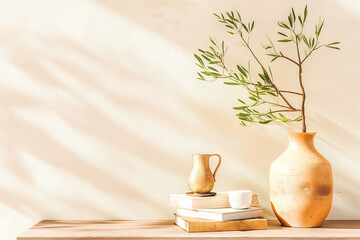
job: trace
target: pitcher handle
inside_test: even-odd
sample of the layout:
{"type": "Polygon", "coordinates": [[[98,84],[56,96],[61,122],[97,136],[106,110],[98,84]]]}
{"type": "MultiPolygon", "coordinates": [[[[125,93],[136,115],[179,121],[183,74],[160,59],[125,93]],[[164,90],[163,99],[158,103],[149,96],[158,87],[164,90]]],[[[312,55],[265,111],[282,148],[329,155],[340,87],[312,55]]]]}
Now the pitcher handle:
{"type": "Polygon", "coordinates": [[[215,178],[216,173],[221,163],[221,156],[218,154],[211,154],[210,157],[212,156],[216,156],[220,159],[219,160],[218,164],[213,174],[214,182],[216,181],[215,178]]]}
{"type": "Polygon", "coordinates": [[[259,199],[257,194],[255,193],[256,194],[252,193],[256,196],[256,200],[249,206],[253,206],[258,204],[259,203],[259,199]]]}

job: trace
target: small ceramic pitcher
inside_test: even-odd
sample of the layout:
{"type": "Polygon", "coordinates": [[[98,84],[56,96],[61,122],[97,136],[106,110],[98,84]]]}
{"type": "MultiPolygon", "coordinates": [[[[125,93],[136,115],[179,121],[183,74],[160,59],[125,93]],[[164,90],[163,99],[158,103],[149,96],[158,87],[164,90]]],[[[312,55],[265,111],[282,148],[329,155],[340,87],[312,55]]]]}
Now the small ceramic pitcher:
{"type": "Polygon", "coordinates": [[[188,186],[190,190],[194,193],[198,193],[202,194],[204,193],[208,193],[213,189],[215,180],[215,175],[221,163],[221,156],[218,154],[195,154],[193,155],[194,161],[194,165],[191,173],[188,179],[188,186]],[[219,158],[219,162],[213,174],[210,169],[209,162],[211,156],[216,156],[219,158]]]}

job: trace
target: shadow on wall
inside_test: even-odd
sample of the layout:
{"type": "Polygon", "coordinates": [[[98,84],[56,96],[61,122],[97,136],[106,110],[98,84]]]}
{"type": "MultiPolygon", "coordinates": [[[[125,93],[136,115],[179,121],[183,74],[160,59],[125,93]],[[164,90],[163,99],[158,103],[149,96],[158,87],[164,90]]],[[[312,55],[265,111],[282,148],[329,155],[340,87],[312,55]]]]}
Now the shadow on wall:
{"type": "MultiPolygon", "coordinates": [[[[2,163],[1,171],[6,181],[0,184],[0,203],[35,221],[42,219],[164,219],[173,217],[167,205],[168,193],[187,191],[186,181],[192,166],[191,154],[199,151],[220,153],[224,159],[215,190],[249,188],[259,193],[268,215],[272,215],[268,195],[268,171],[271,163],[286,147],[285,132],[279,132],[279,126],[244,128],[239,127],[232,108],[238,91],[218,84],[199,83],[192,80],[196,70],[193,66],[192,51],[207,42],[207,17],[202,18],[217,7],[225,9],[241,7],[256,10],[261,3],[254,1],[243,2],[231,1],[227,4],[183,1],[106,1],[96,1],[95,5],[89,4],[87,24],[81,27],[83,34],[77,39],[56,29],[63,20],[61,16],[53,15],[48,29],[40,31],[35,27],[27,29],[0,25],[5,34],[0,37],[1,48],[7,55],[2,68],[0,121],[3,130],[0,136],[2,163]],[[151,41],[149,45],[144,44],[144,40],[151,41]],[[190,41],[188,36],[197,36],[190,41]]],[[[309,124],[320,133],[318,137],[319,151],[332,162],[334,168],[335,186],[334,207],[331,214],[332,218],[358,218],[358,214],[347,209],[359,209],[359,194],[353,190],[359,185],[359,129],[355,120],[345,120],[345,115],[320,115],[321,109],[328,109],[322,99],[314,99],[318,105],[309,106],[309,124]]],[[[326,13],[333,13],[335,8],[339,15],[331,16],[333,22],[346,15],[345,21],[360,25],[360,19],[336,4],[327,2],[326,13]]],[[[341,106],[349,106],[359,117],[359,110],[355,103],[340,99],[330,109],[345,113],[341,106]]],[[[360,37],[357,35],[351,39],[343,39],[345,56],[338,56],[337,64],[345,63],[344,58],[351,52],[350,45],[360,37]]],[[[324,79],[340,78],[341,73],[327,73],[324,79]]],[[[312,92],[320,91],[324,84],[316,83],[312,92]]],[[[315,6],[323,6],[325,1],[319,1],[315,6]]],[[[349,96],[357,94],[354,87],[349,96]]],[[[357,74],[357,68],[348,71],[357,74]]],[[[211,23],[208,28],[219,25],[211,23]]],[[[350,83],[353,79],[344,79],[350,83]]]]}
{"type": "MultiPolygon", "coordinates": [[[[191,140],[195,138],[206,141],[210,145],[221,145],[221,152],[232,152],[230,157],[254,159],[251,164],[242,163],[238,176],[223,177],[229,180],[233,179],[252,189],[260,189],[257,184],[242,176],[248,171],[257,172],[256,168],[263,165],[263,160],[255,153],[248,151],[251,142],[238,144],[238,138],[233,133],[232,123],[227,124],[218,116],[220,112],[186,98],[179,99],[191,114],[200,120],[207,119],[206,122],[192,124],[155,105],[134,99],[128,99],[114,90],[104,87],[101,81],[87,71],[93,67],[114,75],[112,80],[117,81],[116,76],[120,76],[121,81],[132,80],[123,84],[131,85],[135,82],[150,86],[149,80],[97,56],[80,45],[65,39],[50,40],[36,37],[43,49],[36,49],[21,40],[26,38],[19,35],[16,42],[12,37],[7,36],[0,39],[1,43],[8,51],[8,60],[16,69],[20,69],[28,77],[28,84],[45,85],[51,93],[43,96],[35,96],[30,92],[25,92],[8,87],[3,87],[2,102],[2,125],[7,127],[4,131],[2,142],[7,159],[2,166],[14,175],[21,186],[31,189],[35,188],[43,199],[27,194],[18,195],[4,192],[3,203],[28,216],[34,216],[34,209],[41,211],[37,215],[41,218],[78,218],[80,213],[97,218],[150,218],[143,212],[144,208],[161,216],[168,212],[167,195],[174,191],[174,183],[186,188],[186,179],[191,169],[191,153],[197,150],[186,146],[192,144],[191,140]],[[128,129],[121,116],[128,109],[133,113],[145,111],[160,118],[178,131],[188,134],[182,137],[189,142],[184,145],[188,153],[168,153],[150,141],[146,141],[137,134],[128,129]],[[30,164],[41,164],[45,162],[55,172],[59,170],[68,173],[89,185],[89,189],[94,188],[121,206],[121,212],[113,212],[111,207],[93,204],[92,200],[82,195],[83,201],[65,195],[73,185],[72,178],[59,180],[56,184],[62,191],[54,192],[50,189],[38,189],[39,181],[50,180],[51,172],[39,180],[30,164]],[[71,53],[88,61],[90,66],[82,67],[79,62],[66,60],[62,55],[56,56],[48,49],[56,49],[64,53],[71,53]],[[76,208],[76,212],[65,217],[53,210],[51,204],[46,204],[50,199],[52,204],[67,205],[68,208],[76,208]],[[87,155],[81,150],[94,152],[95,147],[104,148],[99,150],[100,154],[105,154],[103,159],[86,159],[87,155]],[[148,183],[149,189],[131,187],[133,178],[143,177],[142,184],[148,183]],[[156,186],[156,192],[162,192],[161,197],[148,198],[155,190],[150,186],[156,186]],[[147,164],[153,167],[148,171],[138,164],[147,164]],[[163,185],[164,179],[156,174],[171,176],[163,185]],[[111,161],[110,169],[101,165],[107,161],[111,161]],[[72,142],[85,149],[72,149],[72,142]],[[72,100],[68,102],[62,98],[62,94],[72,100]],[[94,103],[94,98],[105,104],[94,103]],[[73,82],[66,79],[65,75],[69,75],[73,82]],[[221,136],[221,139],[212,139],[213,136],[221,136]],[[188,159],[188,163],[184,164],[182,159],[188,159]],[[109,111],[102,109],[109,107],[113,108],[109,111]],[[129,162],[138,160],[136,164],[129,162]],[[180,177],[182,182],[176,183],[180,177]],[[47,208],[39,208],[44,204],[47,208]],[[142,204],[141,208],[135,204],[142,204]],[[85,144],[79,144],[83,140],[85,144]],[[110,149],[110,153],[105,150],[110,149]]],[[[259,137],[258,145],[266,145],[270,138],[259,137]]],[[[264,168],[260,178],[265,182],[267,168],[264,168]]],[[[243,138],[250,139],[250,130],[246,136],[245,132],[239,132],[243,138]]],[[[152,87],[164,88],[156,83],[151,82],[152,87]]],[[[166,135],[160,127],[158,134],[166,135]]],[[[171,86],[167,91],[174,92],[171,86]]],[[[227,164],[225,168],[233,168],[227,164]]],[[[145,121],[155,121],[150,118],[145,121]]],[[[168,139],[176,142],[178,139],[168,139]]],[[[238,164],[230,158],[233,164],[238,164]]],[[[264,187],[260,191],[267,191],[264,187]]]]}
{"type": "MultiPolygon", "coordinates": [[[[86,141],[88,145],[83,147],[96,148],[95,141],[116,148],[121,148],[125,153],[129,152],[133,158],[146,159],[151,156],[151,164],[165,169],[174,177],[179,174],[182,166],[176,166],[170,161],[161,161],[165,159],[177,159],[168,155],[151,142],[145,141],[128,130],[117,121],[108,117],[96,105],[91,103],[89,99],[70,85],[60,79],[46,68],[46,64],[51,64],[68,75],[80,84],[84,84],[90,91],[94,91],[113,103],[117,109],[131,108],[135,110],[136,103],[122,99],[120,94],[116,95],[101,86],[101,81],[96,82],[92,76],[87,72],[87,67],[83,68],[72,62],[49,54],[45,47],[41,52],[22,42],[14,42],[12,37],[2,40],[2,44],[7,46],[9,50],[9,59],[16,68],[20,69],[28,76],[30,80],[54,89],[59,92],[59,97],[63,94],[70,96],[76,103],[72,104],[56,100],[46,101],[47,96],[40,100],[33,96],[28,96],[22,92],[18,92],[13,89],[3,89],[2,101],[4,118],[2,118],[3,126],[7,126],[3,133],[6,154],[9,158],[5,163],[7,170],[13,173],[26,184],[36,185],[30,169],[26,169],[19,156],[19,152],[25,152],[37,159],[45,162],[50,165],[68,172],[93,186],[125,205],[126,199],[138,201],[158,211],[163,208],[154,204],[138,189],[131,187],[131,179],[122,179],[122,171],[129,171],[133,166],[126,161],[133,161],[115,152],[113,157],[106,151],[103,161],[108,157],[118,160],[113,168],[120,172],[115,177],[101,169],[101,162],[94,164],[88,162],[81,156],[67,147],[65,143],[57,139],[56,131],[61,131],[61,129],[55,129],[49,134],[40,121],[46,118],[51,121],[60,121],[73,131],[77,132],[75,141],[86,141]],[[122,169],[128,165],[130,169],[122,169]]],[[[101,60],[96,57],[79,45],[65,40],[59,40],[47,47],[57,49],[61,48],[66,52],[71,52],[85,58],[98,68],[113,69],[117,72],[119,65],[115,68],[105,61],[101,64],[101,60]]],[[[105,217],[122,218],[122,215],[114,214],[110,211],[104,211],[105,217]]],[[[152,110],[150,105],[142,103],[142,107],[152,110]]],[[[131,212],[136,216],[138,209],[132,207],[131,212]]],[[[50,128],[56,125],[45,121],[50,128]]],[[[135,172],[133,177],[145,174],[135,172]]],[[[65,135],[64,138],[71,138],[75,135],[65,135]]],[[[71,187],[71,183],[64,185],[64,188],[71,187]]],[[[177,123],[169,115],[169,121],[177,123]]],[[[24,199],[12,199],[16,202],[24,199]]],[[[146,177],[151,177],[151,171],[146,177]]],[[[97,97],[92,94],[89,98],[97,97]]]]}

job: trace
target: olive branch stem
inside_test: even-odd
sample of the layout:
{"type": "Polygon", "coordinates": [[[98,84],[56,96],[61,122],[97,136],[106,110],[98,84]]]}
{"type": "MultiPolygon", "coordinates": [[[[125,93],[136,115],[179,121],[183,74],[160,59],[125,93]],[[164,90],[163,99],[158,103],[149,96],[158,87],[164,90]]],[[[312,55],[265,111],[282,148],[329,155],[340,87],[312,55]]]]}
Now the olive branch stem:
{"type": "Polygon", "coordinates": [[[292,109],[294,109],[292,105],[289,102],[278,89],[275,84],[274,84],[267,71],[263,65],[257,57],[254,52],[251,48],[248,42],[246,42],[241,31],[239,29],[238,32],[242,40],[246,46],[247,47],[254,58],[261,67],[264,73],[267,77],[268,78],[270,83],[275,89],[279,94],[286,104],[292,109]]]}
{"type": "Polygon", "coordinates": [[[299,63],[288,57],[282,54],[284,53],[280,52],[280,57],[288,60],[293,63],[297,65],[299,65],[299,63]]]}
{"type": "Polygon", "coordinates": [[[299,95],[303,95],[304,94],[296,92],[284,90],[280,90],[279,92],[287,93],[299,95]]]}
{"type": "Polygon", "coordinates": [[[298,70],[299,78],[299,83],[301,88],[302,94],[301,112],[302,118],[302,132],[306,132],[306,124],[305,107],[306,93],[303,85],[302,74],[302,63],[300,54],[299,50],[299,46],[298,39],[296,36],[296,46],[298,58],[298,62],[299,72],[298,70]]]}

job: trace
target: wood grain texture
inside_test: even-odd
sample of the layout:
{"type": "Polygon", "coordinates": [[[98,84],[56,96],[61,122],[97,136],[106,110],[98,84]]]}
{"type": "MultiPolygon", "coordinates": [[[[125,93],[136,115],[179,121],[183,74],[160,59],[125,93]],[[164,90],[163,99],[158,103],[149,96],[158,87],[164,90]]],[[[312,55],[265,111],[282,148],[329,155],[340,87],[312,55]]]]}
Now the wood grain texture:
{"type": "Polygon", "coordinates": [[[280,226],[279,221],[268,221],[268,230],[240,231],[215,232],[193,233],[188,233],[176,226],[172,220],[154,221],[122,221],[118,220],[100,221],[71,221],[49,220],[45,220],[40,222],[16,239],[21,240],[83,240],[87,239],[98,240],[139,239],[182,239],[186,238],[203,239],[340,239],[360,239],[360,221],[341,221],[335,220],[325,221],[321,228],[292,228],[280,226]]]}
{"type": "Polygon", "coordinates": [[[182,228],[188,232],[206,232],[225,231],[254,230],[267,229],[267,219],[262,218],[248,219],[229,221],[216,221],[204,219],[195,218],[180,216],[175,216],[174,220],[177,225],[182,228]]]}

